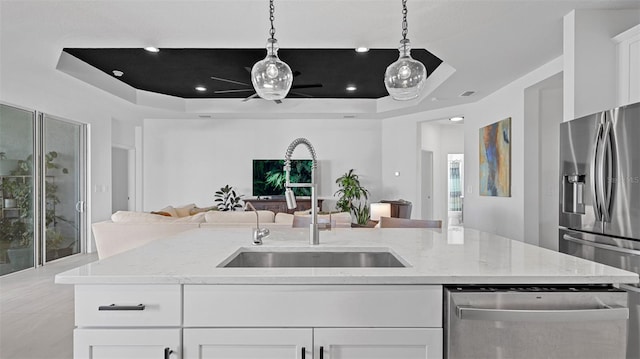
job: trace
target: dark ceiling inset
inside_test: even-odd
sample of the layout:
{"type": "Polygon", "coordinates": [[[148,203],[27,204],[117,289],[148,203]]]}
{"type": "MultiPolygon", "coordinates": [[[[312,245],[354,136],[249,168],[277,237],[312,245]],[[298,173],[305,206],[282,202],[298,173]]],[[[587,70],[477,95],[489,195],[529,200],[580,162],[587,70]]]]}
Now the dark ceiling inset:
{"type": "MultiPolygon", "coordinates": [[[[137,89],[184,98],[247,98],[253,94],[249,70],[254,63],[264,58],[266,54],[266,49],[162,49],[157,53],[148,52],[140,48],[106,48],[96,49],[64,48],[65,52],[112,76],[112,71],[117,69],[125,73],[118,79],[137,89]],[[239,89],[248,88],[248,92],[214,93],[216,91],[239,89]],[[248,86],[212,79],[211,77],[221,78],[247,84],[248,86]],[[203,86],[208,89],[204,92],[196,91],[195,86],[203,86]]],[[[299,88],[289,93],[289,98],[308,98],[377,99],[388,95],[383,82],[385,68],[398,58],[398,49],[373,49],[365,53],[358,53],[351,49],[281,49],[278,56],[289,65],[295,75],[293,85],[299,88]],[[345,89],[350,85],[356,86],[357,90],[350,92],[345,89]],[[310,84],[322,84],[322,87],[304,87],[310,84]]],[[[411,49],[412,57],[425,64],[429,76],[443,61],[424,49],[411,49]]]]}

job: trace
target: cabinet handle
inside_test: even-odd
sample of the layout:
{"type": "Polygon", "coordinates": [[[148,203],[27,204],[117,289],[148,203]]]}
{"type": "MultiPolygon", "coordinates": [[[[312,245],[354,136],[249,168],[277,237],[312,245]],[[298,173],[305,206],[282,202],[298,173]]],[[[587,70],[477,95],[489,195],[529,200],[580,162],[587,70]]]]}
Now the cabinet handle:
{"type": "Polygon", "coordinates": [[[301,359],[305,359],[306,353],[306,348],[304,347],[302,347],[301,352],[301,359]]]}
{"type": "Polygon", "coordinates": [[[319,353],[320,359],[323,359],[324,355],[324,347],[322,346],[320,346],[319,353]]]}
{"type": "Polygon", "coordinates": [[[164,359],[169,359],[171,354],[174,353],[173,350],[172,351],[169,347],[165,347],[167,348],[164,348],[164,359]]]}
{"type": "Polygon", "coordinates": [[[110,304],[112,305],[104,306],[99,306],[98,309],[100,311],[141,311],[145,309],[145,305],[141,304],[133,306],[122,305],[110,304]]]}

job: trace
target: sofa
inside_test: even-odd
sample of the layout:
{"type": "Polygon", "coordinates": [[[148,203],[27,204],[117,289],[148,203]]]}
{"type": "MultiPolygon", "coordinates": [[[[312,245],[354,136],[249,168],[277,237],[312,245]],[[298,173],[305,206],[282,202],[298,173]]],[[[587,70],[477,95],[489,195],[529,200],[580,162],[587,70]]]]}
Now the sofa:
{"type": "MultiPolygon", "coordinates": [[[[103,259],[119,253],[133,249],[155,240],[165,237],[200,228],[231,228],[244,227],[251,228],[256,226],[256,214],[252,211],[221,211],[211,210],[201,211],[194,205],[187,206],[166,208],[160,211],[148,212],[119,211],[113,214],[110,220],[91,224],[99,259],[103,259]]],[[[309,211],[297,212],[293,214],[283,213],[275,213],[271,211],[257,210],[261,228],[292,228],[295,216],[310,216],[309,211]]],[[[351,228],[351,215],[346,212],[330,214],[334,227],[351,228]]],[[[318,216],[318,223],[329,223],[329,214],[322,214],[318,216]]]]}

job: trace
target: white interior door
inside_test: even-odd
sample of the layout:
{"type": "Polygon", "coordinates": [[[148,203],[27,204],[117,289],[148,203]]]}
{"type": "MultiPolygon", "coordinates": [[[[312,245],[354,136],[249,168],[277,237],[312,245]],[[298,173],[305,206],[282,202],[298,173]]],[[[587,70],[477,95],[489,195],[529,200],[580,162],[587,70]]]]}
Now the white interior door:
{"type": "Polygon", "coordinates": [[[421,177],[422,178],[421,182],[422,204],[421,215],[422,219],[434,219],[433,198],[433,151],[427,151],[421,150],[421,166],[422,170],[421,177]]]}
{"type": "Polygon", "coordinates": [[[112,147],[112,212],[121,211],[127,211],[131,209],[129,192],[130,194],[130,177],[129,150],[117,147],[112,147]]]}

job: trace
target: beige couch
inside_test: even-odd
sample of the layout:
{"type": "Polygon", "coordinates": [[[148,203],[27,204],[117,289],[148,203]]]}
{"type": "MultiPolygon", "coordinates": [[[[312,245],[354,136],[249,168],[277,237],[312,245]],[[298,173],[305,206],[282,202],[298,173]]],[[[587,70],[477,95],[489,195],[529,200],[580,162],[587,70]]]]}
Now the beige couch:
{"type": "MultiPolygon", "coordinates": [[[[256,227],[256,214],[252,211],[231,211],[227,212],[217,211],[200,212],[190,215],[166,216],[144,212],[118,211],[111,216],[111,220],[94,223],[92,227],[99,259],[103,259],[116,254],[133,249],[160,238],[199,228],[244,227],[256,227]]],[[[260,227],[272,228],[292,228],[294,215],[285,213],[274,214],[273,211],[257,211],[260,222],[260,227]]],[[[331,219],[336,227],[351,227],[350,213],[332,213],[331,219]]],[[[319,215],[319,223],[328,222],[329,215],[319,215]]],[[[305,212],[300,212],[295,215],[310,216],[305,212]]],[[[183,214],[189,212],[182,211],[183,214]]]]}

